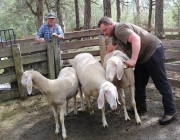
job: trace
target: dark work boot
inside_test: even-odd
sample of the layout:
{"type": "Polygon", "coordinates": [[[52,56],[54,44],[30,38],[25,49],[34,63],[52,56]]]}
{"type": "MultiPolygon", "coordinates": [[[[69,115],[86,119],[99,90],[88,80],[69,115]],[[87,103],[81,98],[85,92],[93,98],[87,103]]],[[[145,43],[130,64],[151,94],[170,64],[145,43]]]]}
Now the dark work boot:
{"type": "Polygon", "coordinates": [[[176,111],[173,115],[164,115],[159,121],[160,126],[161,125],[165,125],[170,124],[173,120],[177,118],[178,115],[176,111]]]}

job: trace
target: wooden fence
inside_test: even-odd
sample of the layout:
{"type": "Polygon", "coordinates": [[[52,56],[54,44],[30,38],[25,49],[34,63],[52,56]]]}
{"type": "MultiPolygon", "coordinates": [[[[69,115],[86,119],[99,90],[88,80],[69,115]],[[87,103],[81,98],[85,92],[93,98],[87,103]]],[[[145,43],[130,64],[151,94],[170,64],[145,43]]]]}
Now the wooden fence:
{"type": "MultiPolygon", "coordinates": [[[[19,42],[19,44],[15,44],[11,46],[0,49],[0,71],[5,70],[0,75],[0,84],[11,83],[11,88],[8,90],[0,90],[0,101],[4,101],[17,98],[27,98],[27,92],[25,88],[21,84],[21,78],[23,71],[33,69],[38,71],[50,79],[56,78],[60,71],[59,56],[57,46],[57,42],[56,38],[53,38],[52,42],[34,43],[29,43],[31,42],[25,43],[19,42]],[[16,83],[17,86],[13,86],[12,83],[16,83]]],[[[66,53],[62,53],[62,57],[63,61],[67,60],[69,63],[63,65],[63,67],[70,66],[73,59],[78,53],[86,52],[90,53],[95,57],[101,62],[104,58],[104,55],[106,50],[106,46],[109,40],[103,36],[101,34],[98,29],[91,29],[93,30],[78,31],[70,33],[65,33],[65,38],[61,44],[61,50],[62,52],[66,51],[66,53]]],[[[177,62],[180,58],[180,40],[163,40],[163,44],[165,48],[165,52],[166,58],[170,58],[177,62]]],[[[166,63],[166,67],[168,71],[172,71],[179,72],[180,70],[180,65],[176,64],[166,63]]],[[[180,88],[180,81],[173,79],[169,79],[172,86],[175,87],[180,88]]],[[[33,89],[32,94],[37,94],[38,90],[33,89]]]]}

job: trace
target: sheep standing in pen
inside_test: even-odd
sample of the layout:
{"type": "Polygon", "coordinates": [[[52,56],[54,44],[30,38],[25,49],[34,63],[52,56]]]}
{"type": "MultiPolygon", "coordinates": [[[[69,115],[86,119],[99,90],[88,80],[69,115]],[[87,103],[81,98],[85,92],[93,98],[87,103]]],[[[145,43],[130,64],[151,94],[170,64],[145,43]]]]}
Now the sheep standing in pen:
{"type": "Polygon", "coordinates": [[[106,127],[108,126],[105,115],[105,98],[108,103],[109,103],[112,110],[115,110],[117,107],[117,103],[119,103],[120,104],[118,100],[118,95],[116,87],[110,82],[106,80],[105,75],[105,71],[102,66],[91,54],[87,53],[81,53],[74,58],[73,62],[73,66],[76,70],[79,81],[82,87],[82,91],[83,91],[87,102],[89,113],[90,111],[90,115],[94,113],[90,100],[90,96],[98,98],[97,101],[99,110],[100,109],[102,109],[102,118],[103,126],[106,127]]]}
{"type": "MultiPolygon", "coordinates": [[[[54,115],[56,125],[55,130],[55,134],[59,134],[59,129],[58,114],[58,109],[60,109],[60,121],[62,125],[62,135],[63,139],[66,139],[67,135],[66,136],[66,131],[64,123],[64,115],[66,116],[68,112],[67,111],[67,103],[69,99],[73,97],[74,99],[74,114],[77,114],[76,101],[76,96],[78,92],[78,81],[75,69],[70,67],[66,67],[61,70],[57,79],[53,79],[53,80],[48,79],[38,72],[33,70],[26,71],[23,73],[21,81],[22,85],[26,86],[27,88],[28,94],[31,94],[32,90],[32,87],[36,87],[34,88],[39,89],[44,96],[45,98],[52,107],[54,115]]],[[[81,108],[83,111],[83,105],[81,102],[81,108]]]]}
{"type": "Polygon", "coordinates": [[[134,96],[135,94],[134,79],[134,75],[133,68],[128,68],[127,70],[124,62],[128,60],[129,58],[122,52],[118,50],[113,51],[105,55],[103,66],[106,71],[106,79],[114,84],[117,88],[119,95],[121,98],[122,105],[124,109],[124,114],[126,122],[127,121],[131,120],[130,119],[127,112],[125,102],[124,88],[129,88],[131,96],[132,104],[132,105],[134,109],[136,121],[136,124],[141,124],[141,121],[139,116],[137,112],[136,104],[134,96]]]}

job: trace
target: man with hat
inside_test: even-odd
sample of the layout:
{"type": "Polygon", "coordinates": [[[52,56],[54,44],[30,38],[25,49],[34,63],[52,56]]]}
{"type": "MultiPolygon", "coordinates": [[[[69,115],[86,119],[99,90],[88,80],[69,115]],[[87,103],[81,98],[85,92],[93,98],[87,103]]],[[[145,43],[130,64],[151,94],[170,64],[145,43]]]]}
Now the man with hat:
{"type": "MultiPolygon", "coordinates": [[[[35,41],[39,42],[50,41],[51,41],[52,37],[52,36],[56,36],[58,39],[58,49],[60,54],[60,39],[63,39],[64,38],[64,34],[62,29],[60,25],[56,24],[55,23],[56,16],[54,12],[51,11],[51,12],[47,14],[46,19],[47,19],[47,23],[42,25],[39,30],[36,36],[35,41]]],[[[60,62],[61,60],[61,53],[60,55],[60,62]]]]}

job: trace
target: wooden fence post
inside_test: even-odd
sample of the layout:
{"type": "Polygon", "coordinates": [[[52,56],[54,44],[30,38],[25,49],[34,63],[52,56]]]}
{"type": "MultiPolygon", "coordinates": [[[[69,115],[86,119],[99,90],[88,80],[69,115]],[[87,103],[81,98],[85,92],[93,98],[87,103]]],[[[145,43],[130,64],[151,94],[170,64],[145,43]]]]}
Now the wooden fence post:
{"type": "Polygon", "coordinates": [[[18,89],[20,94],[21,99],[26,99],[27,97],[27,92],[25,92],[25,88],[23,87],[21,83],[21,79],[23,72],[23,67],[21,57],[20,45],[19,44],[16,44],[12,45],[12,51],[13,57],[15,68],[16,73],[16,77],[18,85],[18,89]]]}
{"type": "Polygon", "coordinates": [[[55,64],[54,59],[55,57],[53,51],[52,43],[48,43],[47,48],[47,56],[48,70],[48,77],[51,79],[55,79],[55,64]]]}
{"type": "Polygon", "coordinates": [[[56,76],[55,74],[56,78],[57,78],[61,69],[60,62],[60,58],[58,49],[58,45],[57,38],[53,36],[52,37],[52,45],[54,53],[55,65],[55,70],[56,76]]]}
{"type": "Polygon", "coordinates": [[[99,38],[99,42],[100,52],[101,63],[103,66],[103,63],[105,55],[106,49],[106,38],[104,36],[100,36],[99,38]]]}

